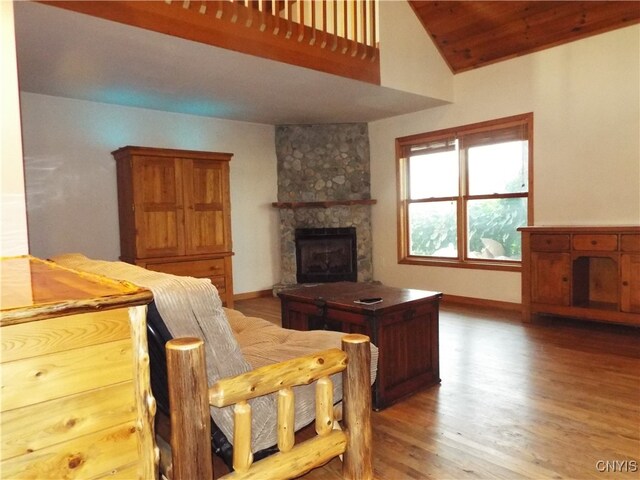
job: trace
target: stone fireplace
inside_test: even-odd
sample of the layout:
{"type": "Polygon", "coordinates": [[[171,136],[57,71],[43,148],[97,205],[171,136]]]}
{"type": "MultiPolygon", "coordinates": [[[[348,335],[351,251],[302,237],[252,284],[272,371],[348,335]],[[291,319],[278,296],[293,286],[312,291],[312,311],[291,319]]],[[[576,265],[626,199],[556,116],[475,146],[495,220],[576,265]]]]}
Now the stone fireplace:
{"type": "MultiPolygon", "coordinates": [[[[310,280],[307,276],[299,282],[297,268],[301,253],[296,249],[296,230],[351,229],[355,232],[355,275],[350,278],[359,281],[372,281],[371,205],[376,201],[371,199],[370,189],[369,142],[367,124],[330,124],[326,125],[288,125],[276,127],[276,150],[278,165],[278,201],[273,203],[280,213],[281,261],[281,284],[274,286],[276,290],[307,282],[316,283],[323,279],[310,280]]],[[[321,255],[330,256],[331,252],[318,255],[316,269],[329,268],[326,263],[321,267],[321,255]]],[[[334,255],[341,255],[336,248],[330,247],[334,255]]]]}

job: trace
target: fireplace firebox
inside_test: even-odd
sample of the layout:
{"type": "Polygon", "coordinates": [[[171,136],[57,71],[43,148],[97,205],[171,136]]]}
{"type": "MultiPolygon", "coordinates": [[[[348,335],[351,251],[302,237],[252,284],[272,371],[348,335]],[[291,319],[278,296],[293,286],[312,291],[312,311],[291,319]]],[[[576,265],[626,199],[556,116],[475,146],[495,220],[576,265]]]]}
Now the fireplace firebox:
{"type": "Polygon", "coordinates": [[[345,227],[343,228],[299,228],[295,230],[296,260],[297,283],[321,283],[343,281],[357,281],[357,254],[356,227],[345,227]]]}

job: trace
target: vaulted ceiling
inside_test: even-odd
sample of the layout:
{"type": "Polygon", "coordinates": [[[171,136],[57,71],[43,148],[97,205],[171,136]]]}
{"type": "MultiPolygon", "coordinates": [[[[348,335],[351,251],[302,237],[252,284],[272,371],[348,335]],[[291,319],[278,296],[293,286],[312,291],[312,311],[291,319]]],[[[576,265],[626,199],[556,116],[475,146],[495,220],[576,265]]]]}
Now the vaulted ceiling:
{"type": "MultiPolygon", "coordinates": [[[[27,92],[199,115],[271,124],[310,123],[366,122],[442,105],[445,101],[391,88],[382,87],[239,53],[60,9],[34,2],[14,2],[20,89],[27,92]]],[[[535,2],[489,1],[437,2],[408,0],[454,72],[460,72],[590,35],[637,23],[640,19],[640,1],[535,2]]]]}
{"type": "Polygon", "coordinates": [[[596,34],[640,22],[640,1],[633,0],[629,1],[424,1],[408,0],[412,7],[453,72],[457,73],[533,52],[596,34]]]}

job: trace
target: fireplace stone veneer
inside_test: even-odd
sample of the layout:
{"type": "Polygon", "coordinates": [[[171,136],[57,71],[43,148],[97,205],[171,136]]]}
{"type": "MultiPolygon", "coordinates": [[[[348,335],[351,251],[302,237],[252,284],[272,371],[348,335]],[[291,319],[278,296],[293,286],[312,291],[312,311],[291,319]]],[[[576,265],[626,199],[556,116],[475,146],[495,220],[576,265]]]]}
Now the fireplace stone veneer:
{"type": "Polygon", "coordinates": [[[371,281],[373,277],[372,264],[371,208],[370,179],[369,144],[367,124],[332,124],[328,125],[286,125],[276,127],[276,151],[278,163],[278,202],[290,202],[293,206],[287,208],[279,205],[281,254],[281,284],[274,286],[275,290],[297,285],[295,230],[302,228],[354,228],[356,232],[356,251],[357,281],[371,281]],[[318,202],[326,202],[326,205],[318,206],[318,202]]]}

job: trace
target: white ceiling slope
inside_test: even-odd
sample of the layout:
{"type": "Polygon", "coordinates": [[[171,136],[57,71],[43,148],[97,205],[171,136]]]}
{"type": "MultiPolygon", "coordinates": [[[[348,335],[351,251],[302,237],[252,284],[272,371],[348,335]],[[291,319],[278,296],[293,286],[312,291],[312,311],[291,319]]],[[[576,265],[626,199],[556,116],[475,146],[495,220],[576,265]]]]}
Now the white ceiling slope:
{"type": "Polygon", "coordinates": [[[374,85],[230,51],[32,2],[15,2],[16,42],[20,89],[27,92],[166,111],[268,124],[295,124],[367,122],[442,105],[441,100],[374,85]]]}

